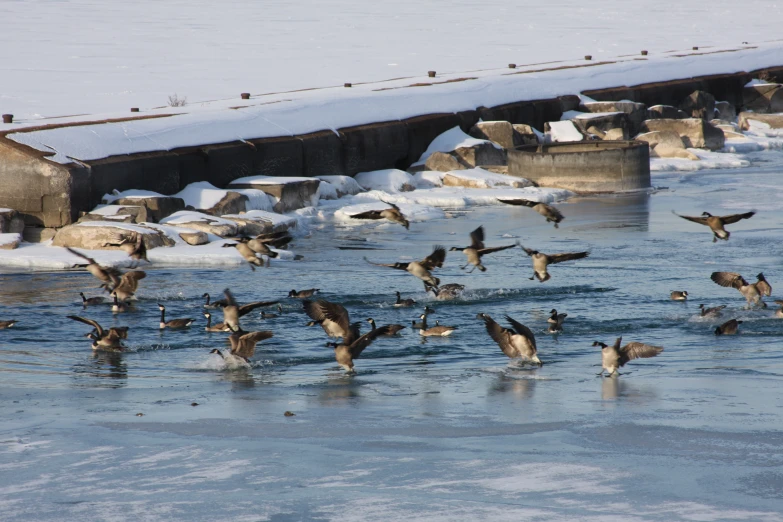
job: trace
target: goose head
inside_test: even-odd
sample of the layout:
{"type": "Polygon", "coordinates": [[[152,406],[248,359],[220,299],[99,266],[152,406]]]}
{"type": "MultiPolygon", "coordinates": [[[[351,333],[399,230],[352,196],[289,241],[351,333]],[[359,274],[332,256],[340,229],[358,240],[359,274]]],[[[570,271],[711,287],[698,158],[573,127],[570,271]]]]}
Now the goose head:
{"type": "Polygon", "coordinates": [[[599,347],[602,349],[608,347],[605,343],[594,341],[592,345],[594,347],[599,347]]]}

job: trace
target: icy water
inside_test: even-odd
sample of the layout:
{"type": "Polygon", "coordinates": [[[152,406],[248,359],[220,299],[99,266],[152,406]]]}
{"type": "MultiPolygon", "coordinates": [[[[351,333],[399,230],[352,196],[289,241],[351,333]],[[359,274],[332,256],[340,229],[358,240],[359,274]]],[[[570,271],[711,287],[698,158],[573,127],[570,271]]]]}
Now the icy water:
{"type": "Polygon", "coordinates": [[[756,161],[753,168],[655,176],[655,185],[669,187],[650,195],[575,198],[559,206],[567,218],[557,231],[529,208],[497,207],[448,212],[449,219],[413,224],[409,232],[396,225],[344,227],[315,223],[310,238],[297,240],[292,248],[306,259],[258,271],[150,269],[133,310],[113,318],[108,306],[81,310],[78,291],[97,296],[96,281],[86,272],[5,274],[0,277],[0,319],[19,318],[19,325],[0,334],[0,518],[5,521],[58,520],[566,520],[783,520],[783,319],[775,319],[773,299],[781,294],[783,224],[781,162],[756,161]],[[353,319],[410,324],[425,303],[436,308],[429,320],[460,327],[452,337],[423,339],[408,328],[399,338],[377,340],[356,362],[357,374],[348,376],[336,364],[321,328],[307,328],[300,301],[284,298],[290,289],[322,288],[322,298],[345,304],[353,319]],[[489,246],[519,242],[545,252],[590,250],[590,258],[552,266],[550,282],[530,281],[531,263],[519,248],[486,256],[487,273],[462,273],[463,254],[451,251],[439,277],[468,287],[463,300],[434,302],[410,274],[367,265],[361,257],[383,262],[422,258],[434,244],[467,245],[469,230],[483,223],[489,246]],[[240,302],[281,298],[283,315],[262,321],[255,312],[243,319],[244,329],[271,329],[276,336],[258,347],[252,368],[227,371],[209,349],[225,347],[225,335],[204,333],[201,293],[217,295],[230,286],[240,302]],[[543,367],[525,366],[504,357],[475,315],[512,316],[536,332],[543,367]],[[617,337],[666,347],[658,358],[632,361],[618,378],[597,378],[601,356],[592,341],[612,342],[617,337]],[[774,288],[769,310],[747,310],[738,291],[717,286],[708,277],[715,270],[738,271],[750,280],[763,271],[774,288]],[[117,355],[93,354],[84,336],[90,328],[66,319],[67,314],[87,315],[105,325],[129,325],[129,352],[117,355]],[[752,219],[730,226],[731,241],[712,244],[710,230],[670,214],[729,213],[754,208],[760,212],[752,219]],[[169,318],[194,317],[198,324],[186,331],[158,331],[157,301],[166,304],[169,318]],[[738,337],[715,337],[714,326],[734,317],[744,320],[738,337]],[[563,334],[546,334],[548,311],[568,312],[563,334]],[[698,304],[728,306],[721,321],[699,319],[698,304]],[[413,309],[392,308],[395,289],[420,303],[413,309]],[[690,299],[686,304],[669,300],[671,290],[688,290],[690,299]]]}

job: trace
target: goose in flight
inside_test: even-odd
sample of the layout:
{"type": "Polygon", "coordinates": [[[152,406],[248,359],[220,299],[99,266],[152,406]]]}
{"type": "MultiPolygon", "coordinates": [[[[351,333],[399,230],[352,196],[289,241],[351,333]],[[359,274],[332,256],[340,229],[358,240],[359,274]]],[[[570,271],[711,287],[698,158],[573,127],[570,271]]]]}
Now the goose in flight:
{"type": "Polygon", "coordinates": [[[483,272],[486,270],[481,261],[482,256],[488,254],[512,248],[519,245],[518,243],[499,247],[486,248],[484,244],[484,226],[480,226],[470,233],[471,245],[467,247],[451,247],[449,251],[461,251],[466,255],[467,261],[466,265],[459,267],[463,270],[469,265],[474,265],[469,273],[471,273],[477,268],[483,272]]]}
{"type": "Polygon", "coordinates": [[[613,346],[609,346],[601,342],[595,341],[592,346],[602,347],[602,372],[596,375],[602,376],[605,370],[609,372],[609,376],[617,372],[618,369],[623,366],[631,360],[639,358],[650,358],[659,355],[665,348],[659,347],[636,342],[632,342],[620,347],[622,337],[618,337],[613,346]]]}
{"type": "Polygon", "coordinates": [[[531,208],[546,218],[547,223],[553,222],[555,228],[559,228],[558,224],[565,218],[560,211],[553,206],[544,203],[532,201],[524,199],[505,199],[497,198],[500,202],[512,205],[519,205],[531,208]]]}
{"type": "Polygon", "coordinates": [[[722,216],[715,216],[707,212],[703,212],[701,216],[688,216],[680,215],[673,211],[672,212],[676,215],[684,219],[697,223],[708,226],[713,233],[713,244],[719,239],[724,240],[729,240],[730,234],[723,226],[735,223],[743,219],[750,219],[755,213],[755,211],[748,212],[741,214],[737,214],[722,216]]]}
{"type": "Polygon", "coordinates": [[[752,304],[759,305],[765,308],[768,306],[763,302],[762,297],[771,295],[771,287],[761,272],[757,276],[757,282],[753,283],[748,283],[739,273],[725,272],[712,272],[711,279],[717,284],[724,287],[736,288],[746,299],[749,306],[752,304]]]}
{"type": "Polygon", "coordinates": [[[520,358],[527,359],[536,364],[542,364],[537,355],[537,349],[535,337],[533,333],[529,328],[506,315],[505,318],[513,328],[506,328],[497,323],[488,314],[480,313],[477,317],[483,320],[487,331],[490,336],[498,345],[504,354],[510,358],[520,358]]]}
{"type": "Polygon", "coordinates": [[[354,219],[368,219],[373,220],[386,219],[395,223],[397,223],[403,226],[407,229],[409,229],[409,222],[403,214],[397,205],[381,200],[384,203],[390,206],[390,208],[379,210],[371,210],[352,215],[349,216],[354,219]]]}
{"type": "Polygon", "coordinates": [[[432,253],[420,261],[402,262],[387,264],[370,262],[367,258],[363,258],[369,263],[376,266],[388,267],[400,270],[404,270],[423,281],[426,292],[431,288],[435,288],[437,290],[440,283],[440,279],[432,275],[431,271],[437,268],[442,267],[446,256],[446,249],[442,246],[435,246],[432,253]]]}
{"type": "Polygon", "coordinates": [[[541,282],[548,281],[551,277],[547,270],[548,265],[559,263],[571,260],[581,259],[588,256],[590,252],[563,253],[547,255],[536,250],[528,249],[523,246],[522,249],[531,257],[534,270],[534,276],[529,278],[532,280],[536,278],[541,282]]]}

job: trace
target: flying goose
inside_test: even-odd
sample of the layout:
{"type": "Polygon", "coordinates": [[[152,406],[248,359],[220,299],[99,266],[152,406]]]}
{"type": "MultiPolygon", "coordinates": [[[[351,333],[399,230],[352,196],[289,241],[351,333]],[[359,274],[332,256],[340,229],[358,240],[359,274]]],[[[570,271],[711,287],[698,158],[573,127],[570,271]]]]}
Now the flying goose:
{"type": "Polygon", "coordinates": [[[539,252],[539,251],[526,248],[523,246],[522,248],[532,259],[534,271],[534,276],[530,280],[537,278],[540,282],[544,282],[550,279],[551,277],[547,270],[547,265],[559,263],[566,261],[585,258],[589,255],[589,252],[565,253],[547,255],[539,252]]]}
{"type": "Polygon", "coordinates": [[[557,333],[563,330],[562,326],[565,319],[568,315],[567,313],[558,313],[556,309],[552,309],[550,312],[550,317],[546,320],[549,324],[548,331],[550,333],[557,333]]]}
{"type": "Polygon", "coordinates": [[[0,330],[1,330],[13,327],[17,320],[3,320],[5,321],[0,321],[0,330]]]}
{"type": "Polygon", "coordinates": [[[737,333],[739,326],[743,321],[735,319],[732,319],[715,328],[715,335],[733,335],[737,333]]]}
{"type": "Polygon", "coordinates": [[[91,306],[105,303],[105,298],[101,296],[86,298],[84,293],[80,291],[79,295],[81,296],[83,307],[85,310],[87,306],[91,306]]]}
{"type": "Polygon", "coordinates": [[[159,328],[162,329],[168,328],[173,329],[180,329],[188,327],[192,324],[193,320],[194,319],[188,318],[173,319],[165,322],[165,306],[161,304],[158,304],[158,307],[161,313],[159,328]]]}
{"type": "Polygon", "coordinates": [[[255,266],[263,267],[264,265],[263,261],[257,257],[255,253],[246,243],[239,242],[237,243],[224,243],[221,247],[227,248],[232,247],[236,248],[237,252],[241,255],[244,260],[248,262],[250,267],[252,271],[255,271],[255,266]]]}
{"type": "Polygon", "coordinates": [[[328,336],[337,338],[340,337],[345,338],[352,335],[355,338],[359,337],[359,331],[358,326],[350,323],[349,315],[346,309],[341,305],[337,303],[333,303],[323,300],[311,301],[305,300],[303,303],[304,312],[313,320],[307,326],[312,326],[316,324],[320,325],[328,336]]]}
{"type": "Polygon", "coordinates": [[[118,284],[117,284],[112,288],[107,288],[110,292],[116,294],[120,300],[125,301],[133,297],[138,288],[138,282],[146,277],[146,271],[134,270],[124,273],[121,277],[118,284]]]}
{"type": "Polygon", "coordinates": [[[512,328],[504,328],[496,322],[487,314],[481,313],[476,316],[483,320],[487,331],[490,336],[499,346],[504,354],[511,358],[524,358],[538,364],[542,364],[537,355],[537,349],[535,337],[533,333],[529,328],[507,315],[504,318],[511,324],[512,328]]]}
{"type": "Polygon", "coordinates": [[[228,302],[224,299],[217,300],[210,302],[210,294],[204,293],[201,297],[206,299],[205,305],[204,303],[203,308],[214,309],[224,307],[228,302]]]}
{"type": "Polygon", "coordinates": [[[288,245],[293,239],[293,238],[288,231],[281,231],[279,232],[275,232],[258,235],[253,239],[264,244],[264,245],[271,246],[275,248],[281,249],[288,245]]]}
{"type": "Polygon", "coordinates": [[[430,287],[428,291],[432,293],[438,300],[453,300],[459,298],[465,286],[460,284],[451,283],[443,285],[436,289],[437,288],[430,287]]]}
{"type": "Polygon", "coordinates": [[[239,306],[228,288],[224,290],[225,299],[227,304],[222,308],[224,320],[223,322],[233,330],[239,327],[239,319],[257,308],[267,306],[278,304],[278,301],[260,302],[255,302],[239,306]]]}
{"type": "Polygon", "coordinates": [[[321,290],[314,288],[312,289],[296,291],[297,290],[291,290],[288,295],[289,298],[307,298],[311,297],[315,294],[321,290]]]}
{"type": "Polygon", "coordinates": [[[686,301],[688,297],[688,292],[686,291],[672,291],[670,295],[671,300],[680,301],[686,301]]]}
{"type": "Polygon", "coordinates": [[[553,222],[555,228],[559,228],[558,224],[564,219],[564,217],[559,210],[552,206],[544,203],[532,201],[524,199],[505,199],[497,198],[500,202],[512,205],[522,205],[531,208],[547,219],[546,220],[547,222],[553,222]]]}
{"type": "Polygon", "coordinates": [[[481,262],[481,257],[487,254],[512,248],[518,244],[490,248],[486,248],[484,244],[484,231],[483,226],[480,226],[470,233],[471,245],[467,247],[451,247],[449,251],[461,251],[466,255],[467,263],[459,268],[463,270],[469,265],[474,265],[469,273],[471,273],[477,268],[483,272],[487,270],[481,262]]]}
{"type": "Polygon", "coordinates": [[[357,330],[351,330],[343,338],[341,342],[327,343],[328,346],[334,347],[336,360],[338,364],[348,372],[354,372],[354,367],[353,360],[359,358],[364,349],[372,343],[377,337],[389,335],[391,329],[389,325],[386,325],[359,336],[357,330]]]}
{"type": "Polygon", "coordinates": [[[348,216],[354,219],[368,219],[373,220],[386,219],[395,223],[401,224],[403,226],[407,229],[409,229],[409,222],[402,213],[400,209],[397,205],[381,200],[384,203],[390,206],[391,208],[380,210],[371,210],[348,216]]]}
{"type": "Polygon", "coordinates": [[[775,311],[775,316],[779,318],[783,318],[783,300],[776,300],[775,303],[781,306],[782,307],[775,311]]]}
{"type": "Polygon", "coordinates": [[[117,268],[113,267],[99,265],[95,260],[69,247],[65,249],[72,254],[88,262],[85,264],[76,264],[72,265],[73,268],[80,267],[84,268],[103,283],[101,286],[106,287],[119,284],[122,273],[117,268]]]}
{"type": "Polygon", "coordinates": [[[650,358],[659,355],[665,348],[659,347],[636,342],[631,342],[620,348],[622,337],[618,337],[613,346],[609,346],[601,342],[595,341],[592,346],[600,346],[602,350],[602,370],[598,375],[600,376],[604,374],[604,370],[608,371],[610,376],[615,373],[620,374],[616,371],[631,360],[639,358],[650,358]]]}
{"type": "Polygon", "coordinates": [[[113,291],[112,296],[113,296],[112,313],[119,313],[127,311],[128,306],[125,302],[121,302],[118,300],[117,293],[113,291]]]}
{"type": "Polygon", "coordinates": [[[680,215],[673,211],[672,212],[676,215],[684,219],[707,226],[713,231],[713,244],[719,239],[724,240],[728,240],[730,236],[729,232],[725,230],[724,226],[728,224],[732,224],[744,219],[750,219],[755,213],[755,211],[740,214],[736,214],[724,216],[714,216],[707,212],[703,212],[701,217],[697,217],[680,215]]]}
{"type": "Polygon", "coordinates": [[[244,237],[238,239],[239,242],[244,243],[252,250],[256,253],[267,256],[269,258],[276,258],[280,255],[278,253],[271,250],[266,243],[261,240],[257,238],[250,238],[244,237]]]}
{"type": "Polygon", "coordinates": [[[209,353],[214,353],[218,355],[227,362],[239,362],[250,363],[249,359],[254,355],[257,343],[263,340],[273,337],[272,331],[262,331],[246,332],[238,328],[231,328],[232,334],[228,337],[231,345],[230,352],[225,354],[218,349],[214,349],[209,353]]]}
{"type": "MultiPolygon", "coordinates": [[[[394,336],[400,331],[406,327],[402,325],[398,324],[391,324],[386,326],[390,327],[389,328],[389,332],[384,335],[389,337],[394,336]]],[[[376,330],[376,324],[373,318],[368,318],[367,321],[371,324],[372,330],[376,330]]]]}
{"type": "Polygon", "coordinates": [[[699,307],[701,309],[700,316],[703,317],[717,317],[721,315],[721,311],[726,308],[726,305],[721,305],[716,307],[706,308],[704,304],[700,304],[699,307]]]}
{"type": "Polygon", "coordinates": [[[726,272],[714,272],[710,275],[713,281],[721,286],[735,288],[745,297],[749,306],[752,304],[760,305],[765,308],[768,306],[761,300],[762,295],[771,295],[771,287],[764,277],[763,272],[757,275],[758,282],[750,284],[738,273],[726,272]]]}
{"type": "Polygon", "coordinates": [[[408,299],[402,300],[401,297],[401,293],[397,290],[396,295],[397,299],[393,306],[396,307],[408,307],[412,306],[416,304],[416,301],[412,299],[408,299]]]}
{"type": "Polygon", "coordinates": [[[207,312],[203,312],[204,317],[207,319],[207,324],[204,331],[211,332],[227,332],[231,331],[229,327],[223,322],[212,325],[211,320],[211,313],[207,312]]]}
{"type": "Polygon", "coordinates": [[[426,326],[426,316],[422,316],[424,327],[419,330],[419,334],[426,337],[433,336],[439,336],[443,337],[451,335],[458,327],[446,326],[439,325],[439,321],[436,321],[435,326],[428,328],[426,326]]]}
{"type": "Polygon", "coordinates": [[[121,339],[127,339],[128,327],[112,327],[105,331],[97,321],[73,315],[69,315],[67,318],[87,324],[94,328],[95,334],[88,335],[93,341],[92,350],[117,351],[123,351],[124,347],[121,343],[121,339]]]}
{"type": "Polygon", "coordinates": [[[370,261],[366,258],[363,259],[373,265],[393,268],[406,271],[424,282],[425,291],[428,291],[431,286],[437,289],[441,281],[432,275],[430,271],[443,266],[446,255],[446,251],[444,247],[436,245],[432,253],[420,261],[402,262],[398,262],[390,264],[376,263],[370,261]]]}
{"type": "Polygon", "coordinates": [[[261,319],[270,319],[279,317],[279,314],[282,314],[283,310],[281,305],[279,303],[277,307],[278,314],[266,312],[267,311],[262,311],[260,315],[261,319]]]}
{"type": "Polygon", "coordinates": [[[112,243],[108,242],[103,244],[104,247],[109,246],[113,246],[118,247],[127,253],[130,258],[139,261],[143,260],[149,262],[147,258],[147,250],[143,239],[143,235],[137,232],[133,232],[127,236],[123,235],[117,234],[115,238],[116,242],[112,243]]]}

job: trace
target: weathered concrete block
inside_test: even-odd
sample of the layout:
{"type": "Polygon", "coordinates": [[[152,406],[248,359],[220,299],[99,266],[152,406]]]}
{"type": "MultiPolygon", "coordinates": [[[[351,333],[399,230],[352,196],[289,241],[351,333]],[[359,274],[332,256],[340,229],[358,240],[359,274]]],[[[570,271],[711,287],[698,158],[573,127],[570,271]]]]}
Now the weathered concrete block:
{"type": "Polygon", "coordinates": [[[309,206],[315,206],[317,202],[318,188],[321,180],[308,178],[266,177],[261,177],[242,178],[231,183],[228,187],[239,188],[251,188],[260,190],[279,199],[274,208],[275,212],[283,213],[309,206]]]}
{"type": "Polygon", "coordinates": [[[642,126],[642,130],[646,132],[671,130],[678,133],[686,147],[691,148],[706,148],[712,150],[717,150],[723,147],[725,139],[722,131],[716,128],[708,122],[697,118],[690,118],[677,120],[665,119],[657,119],[645,121],[642,126]]]}
{"type": "Polygon", "coordinates": [[[539,144],[539,139],[532,126],[527,124],[512,124],[514,131],[514,146],[529,145],[539,144]]]}
{"type": "Polygon", "coordinates": [[[300,176],[304,174],[304,148],[303,141],[297,137],[281,137],[279,138],[269,138],[253,140],[249,140],[256,148],[254,159],[252,175],[277,176],[300,176]]]}
{"type": "Polygon", "coordinates": [[[735,120],[737,115],[736,108],[730,103],[726,101],[716,101],[715,104],[715,118],[726,121],[731,122],[735,120]]]}
{"type": "Polygon", "coordinates": [[[22,240],[22,233],[0,233],[0,249],[7,250],[11,250],[16,249],[22,240]]]}
{"type": "Polygon", "coordinates": [[[54,238],[57,231],[55,228],[46,228],[30,226],[26,226],[22,235],[24,241],[32,243],[38,243],[47,241],[54,238]]]}
{"type": "Polygon", "coordinates": [[[529,103],[531,103],[535,112],[534,116],[531,120],[527,115],[526,119],[510,120],[513,123],[523,123],[531,125],[537,129],[544,128],[545,123],[549,121],[559,121],[563,113],[560,100],[556,98],[554,99],[535,100],[529,103]]]}
{"type": "Polygon", "coordinates": [[[90,161],[92,194],[101,196],[114,190],[120,191],[141,188],[162,194],[171,194],[180,191],[179,164],[180,158],[176,153],[166,152],[159,152],[117,156],[98,160],[90,161]]]}
{"type": "Polygon", "coordinates": [[[506,165],[507,163],[505,150],[496,147],[489,143],[484,143],[470,147],[459,147],[451,153],[462,162],[472,167],[487,165],[506,165]]]}
{"type": "MultiPolygon", "coordinates": [[[[254,145],[240,141],[230,143],[210,145],[206,145],[199,147],[201,155],[205,161],[207,180],[215,186],[221,187],[226,185],[235,179],[252,175],[254,174],[254,161],[257,153],[254,145]]],[[[180,186],[187,186],[180,181],[180,186]]]]}
{"type": "Polygon", "coordinates": [[[108,250],[119,250],[119,247],[106,246],[106,243],[116,243],[126,237],[130,237],[135,233],[141,233],[146,248],[150,249],[165,246],[174,246],[175,242],[159,231],[140,226],[132,226],[132,228],[125,228],[110,222],[91,222],[71,225],[61,228],[55,235],[52,245],[57,246],[81,248],[95,250],[99,249],[108,250]]]}
{"type": "MultiPolygon", "coordinates": [[[[585,102],[580,105],[580,110],[591,113],[611,113],[618,112],[625,113],[627,118],[627,134],[632,135],[638,133],[642,122],[647,118],[647,111],[646,106],[642,103],[637,103],[629,101],[611,101],[607,102],[599,101],[594,102],[585,102]]],[[[607,128],[600,125],[596,125],[605,131],[611,128],[617,128],[617,126],[607,128]]]]}
{"type": "Polygon", "coordinates": [[[451,172],[446,174],[443,178],[443,186],[449,186],[478,189],[498,187],[504,187],[522,188],[529,187],[533,185],[529,180],[522,178],[493,172],[482,169],[470,169],[470,170],[451,172]]]}
{"type": "Polygon", "coordinates": [[[578,110],[581,103],[581,98],[576,95],[565,95],[557,97],[560,103],[560,110],[564,113],[568,111],[574,110],[578,110]]]}
{"type": "MultiPolygon", "coordinates": [[[[590,127],[584,131],[586,134],[594,136],[601,139],[605,139],[606,133],[600,129],[597,128],[592,126],[590,127]]],[[[615,130],[619,130],[622,136],[624,130],[620,129],[612,129],[615,130]]]]}
{"type": "MultiPolygon", "coordinates": [[[[345,174],[352,175],[360,172],[373,171],[395,165],[404,160],[408,154],[408,134],[405,124],[399,121],[394,121],[339,129],[343,142],[345,174]]],[[[332,173],[323,173],[327,175],[332,173]]]]}
{"type": "Polygon", "coordinates": [[[249,199],[246,195],[231,191],[227,191],[224,197],[212,207],[208,209],[198,209],[207,214],[219,216],[226,214],[235,214],[246,211],[247,203],[249,199]]]}
{"type": "Polygon", "coordinates": [[[766,124],[775,129],[783,128],[783,114],[766,114],[750,112],[741,112],[738,116],[738,124],[740,129],[747,130],[750,128],[749,120],[755,120],[766,124]]]}
{"type": "Polygon", "coordinates": [[[675,107],[668,105],[655,105],[648,108],[646,119],[684,119],[689,117],[687,113],[675,107]]]}
{"type": "Polygon", "coordinates": [[[304,163],[302,172],[305,177],[316,177],[320,175],[346,175],[343,144],[339,135],[330,130],[326,130],[298,136],[302,142],[304,163]]]}
{"type": "Polygon", "coordinates": [[[169,216],[161,221],[162,224],[174,225],[179,228],[184,228],[216,235],[220,237],[236,236],[239,228],[235,222],[220,217],[207,215],[200,212],[190,211],[180,211],[169,216]]]}
{"type": "Polygon", "coordinates": [[[693,118],[700,118],[706,120],[710,120],[714,117],[715,111],[715,99],[713,95],[704,91],[696,90],[683,100],[679,105],[680,109],[693,118]]]}
{"type": "Polygon", "coordinates": [[[759,113],[774,113],[783,112],[783,85],[776,83],[768,83],[745,86],[743,90],[742,105],[744,111],[751,111],[759,113]]]}
{"type": "Polygon", "coordinates": [[[637,135],[634,139],[638,141],[643,141],[648,143],[651,149],[654,148],[660,144],[663,144],[669,147],[677,149],[685,149],[683,142],[678,133],[672,130],[664,130],[662,131],[655,131],[637,135]]]}
{"type": "Polygon", "coordinates": [[[609,112],[605,113],[593,113],[588,116],[578,117],[570,119],[578,129],[584,133],[588,133],[588,128],[593,128],[599,130],[602,135],[612,129],[620,129],[622,132],[622,136],[627,137],[629,134],[630,122],[627,114],[623,112],[609,112]]]}
{"type": "Polygon", "coordinates": [[[497,144],[506,149],[514,148],[514,129],[511,123],[507,121],[482,121],[473,126],[470,130],[469,135],[478,139],[484,139],[492,141],[497,144]]]}
{"type": "Polygon", "coordinates": [[[409,146],[408,155],[401,165],[406,169],[420,158],[435,138],[444,132],[460,124],[460,119],[453,113],[436,114],[407,119],[402,122],[405,123],[408,134],[408,140],[409,146]]]}
{"type": "Polygon", "coordinates": [[[179,232],[178,234],[181,239],[190,245],[194,246],[203,245],[209,243],[208,234],[204,232],[200,231],[193,231],[191,232],[179,232]]]}
{"type": "Polygon", "coordinates": [[[24,218],[16,210],[4,208],[0,208],[0,233],[12,233],[21,234],[25,227],[24,218]]]}
{"type": "Polygon", "coordinates": [[[468,110],[455,113],[460,123],[458,124],[463,132],[468,133],[473,126],[480,121],[481,117],[478,110],[468,110]]]}
{"type": "Polygon", "coordinates": [[[134,223],[140,223],[149,221],[146,208],[142,206],[131,206],[107,205],[99,209],[94,209],[80,218],[77,222],[94,221],[104,221],[134,223]]]}
{"type": "Polygon", "coordinates": [[[667,144],[661,143],[654,147],[650,152],[650,157],[667,158],[676,158],[687,159],[697,161],[701,159],[698,156],[684,148],[673,147],[667,144]]]}
{"type": "Polygon", "coordinates": [[[461,159],[450,153],[438,152],[433,152],[427,159],[425,163],[425,170],[445,172],[470,168],[468,164],[461,161],[461,159]]]}
{"type": "Polygon", "coordinates": [[[624,129],[620,128],[611,129],[606,132],[602,138],[603,140],[612,141],[620,141],[625,140],[629,137],[624,129]]]}
{"type": "Polygon", "coordinates": [[[185,203],[182,198],[167,196],[161,197],[125,198],[114,199],[111,204],[125,206],[137,206],[144,207],[147,217],[146,221],[157,222],[166,217],[185,208],[185,203]]]}

